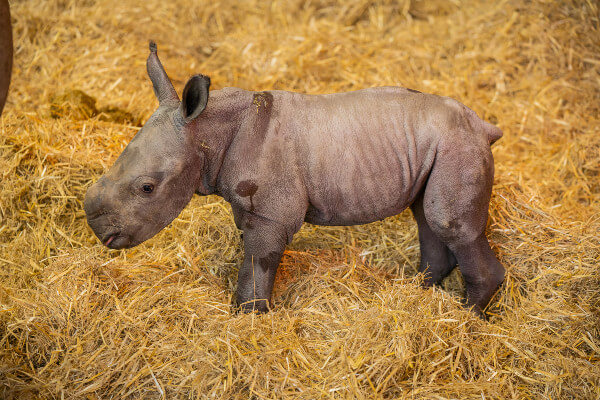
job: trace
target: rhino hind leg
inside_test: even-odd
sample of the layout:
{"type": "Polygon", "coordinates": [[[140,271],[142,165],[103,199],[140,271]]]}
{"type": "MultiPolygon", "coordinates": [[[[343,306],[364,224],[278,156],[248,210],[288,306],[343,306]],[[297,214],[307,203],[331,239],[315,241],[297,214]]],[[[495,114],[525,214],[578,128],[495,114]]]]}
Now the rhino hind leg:
{"type": "Polygon", "coordinates": [[[456,258],[466,286],[466,305],[481,314],[504,279],[505,270],[494,254],[484,233],[488,217],[489,202],[492,188],[494,171],[492,154],[487,143],[482,144],[472,141],[462,146],[457,146],[455,142],[442,144],[425,188],[423,200],[423,212],[427,223],[433,232],[450,250],[456,258]]]}
{"type": "Polygon", "coordinates": [[[456,258],[450,250],[437,236],[432,230],[425,217],[423,206],[423,199],[424,191],[422,191],[410,207],[417,224],[420,247],[420,261],[419,272],[424,274],[424,286],[429,287],[438,284],[447,276],[448,276],[457,265],[456,258]]]}

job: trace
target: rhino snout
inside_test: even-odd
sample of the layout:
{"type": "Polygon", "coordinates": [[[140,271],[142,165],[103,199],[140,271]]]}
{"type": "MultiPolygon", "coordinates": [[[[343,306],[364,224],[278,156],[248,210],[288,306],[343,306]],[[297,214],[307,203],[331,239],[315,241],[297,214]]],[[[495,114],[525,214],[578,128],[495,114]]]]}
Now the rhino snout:
{"type": "Polygon", "coordinates": [[[101,242],[106,246],[113,249],[127,247],[130,241],[129,238],[124,235],[121,228],[114,223],[114,215],[111,215],[109,208],[106,203],[105,198],[106,187],[101,180],[89,187],[84,200],[84,209],[88,224],[101,242]]]}

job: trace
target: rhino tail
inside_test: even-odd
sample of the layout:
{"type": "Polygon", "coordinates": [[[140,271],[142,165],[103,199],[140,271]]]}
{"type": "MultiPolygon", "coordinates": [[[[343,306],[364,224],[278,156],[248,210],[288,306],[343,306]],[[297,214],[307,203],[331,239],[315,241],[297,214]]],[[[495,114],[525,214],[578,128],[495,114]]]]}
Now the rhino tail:
{"type": "Polygon", "coordinates": [[[491,146],[493,144],[503,136],[503,133],[501,129],[496,126],[485,121],[482,121],[484,130],[487,136],[488,141],[491,146]]]}
{"type": "Polygon", "coordinates": [[[472,128],[477,132],[483,132],[486,136],[489,143],[491,145],[501,138],[503,134],[502,130],[494,125],[487,122],[478,117],[478,115],[472,110],[466,106],[463,106],[465,110],[468,121],[472,128]]]}

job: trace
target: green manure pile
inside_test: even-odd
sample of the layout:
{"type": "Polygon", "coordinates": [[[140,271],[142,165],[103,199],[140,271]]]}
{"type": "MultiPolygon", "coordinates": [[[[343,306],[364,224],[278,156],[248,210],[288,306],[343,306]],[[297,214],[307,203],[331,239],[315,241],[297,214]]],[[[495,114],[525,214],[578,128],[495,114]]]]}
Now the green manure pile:
{"type": "Polygon", "coordinates": [[[24,0],[11,2],[15,48],[13,81],[0,126],[0,399],[488,399],[600,399],[600,10],[596,1],[369,1],[365,0],[211,1],[24,0]],[[102,247],[87,225],[82,205],[86,188],[107,169],[157,105],[145,67],[149,39],[157,40],[162,60],[178,92],[193,73],[210,75],[213,89],[231,86],[252,90],[280,89],[310,93],[328,93],[393,84],[455,98],[504,131],[504,137],[493,146],[496,174],[487,233],[496,254],[507,270],[506,281],[491,302],[485,322],[459,305],[464,286],[457,270],[438,288],[424,290],[420,285],[417,228],[409,211],[378,223],[352,227],[303,227],[285,253],[275,285],[273,311],[265,315],[236,315],[231,307],[238,265],[242,260],[241,241],[228,204],[216,196],[197,197],[165,231],[132,250],[112,251],[102,247]]]}

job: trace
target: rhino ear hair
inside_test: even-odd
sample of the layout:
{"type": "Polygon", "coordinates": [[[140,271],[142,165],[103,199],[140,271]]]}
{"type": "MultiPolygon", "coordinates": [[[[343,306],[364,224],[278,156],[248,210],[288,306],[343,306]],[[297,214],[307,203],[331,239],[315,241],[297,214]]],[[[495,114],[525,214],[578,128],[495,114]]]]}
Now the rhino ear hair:
{"type": "Polygon", "coordinates": [[[181,106],[183,117],[188,121],[192,120],[198,116],[206,107],[209,95],[210,77],[199,74],[191,77],[188,81],[183,91],[181,106]]]}
{"type": "Polygon", "coordinates": [[[164,68],[157,55],[157,46],[155,42],[151,40],[149,44],[150,54],[147,60],[147,70],[149,77],[152,82],[155,94],[158,99],[160,104],[170,103],[175,104],[179,102],[178,96],[164,68]]]}

